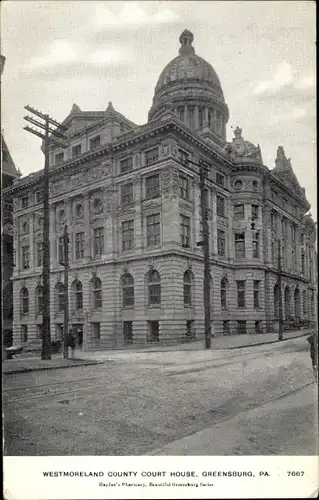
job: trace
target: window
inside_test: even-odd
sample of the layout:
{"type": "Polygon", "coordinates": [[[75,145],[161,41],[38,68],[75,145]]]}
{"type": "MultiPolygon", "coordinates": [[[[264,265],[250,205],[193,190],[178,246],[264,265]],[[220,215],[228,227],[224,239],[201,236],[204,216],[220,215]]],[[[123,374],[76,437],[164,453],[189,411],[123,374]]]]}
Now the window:
{"type": "Polygon", "coordinates": [[[84,255],[84,238],[85,234],[84,232],[80,232],[75,234],[75,256],[77,260],[79,259],[83,259],[84,255]]]}
{"type": "Polygon", "coordinates": [[[303,250],[301,253],[301,272],[304,276],[305,272],[305,254],[303,250]]]}
{"type": "Polygon", "coordinates": [[[160,243],[160,214],[156,214],[148,216],[147,217],[147,247],[159,245],[160,243]]]}
{"type": "Polygon", "coordinates": [[[255,321],[255,332],[256,334],[260,334],[262,333],[261,328],[261,322],[259,321],[255,321]]]}
{"type": "Polygon", "coordinates": [[[22,343],[26,343],[28,340],[28,325],[21,325],[21,341],[22,343]]]}
{"type": "Polygon", "coordinates": [[[187,166],[189,161],[189,154],[184,151],[179,149],[178,152],[178,158],[182,164],[187,166]]]}
{"type": "Polygon", "coordinates": [[[245,320],[241,320],[237,321],[237,333],[240,334],[245,334],[247,333],[246,322],[245,320]]]}
{"type": "Polygon", "coordinates": [[[43,308],[44,304],[43,299],[43,287],[40,285],[39,285],[36,290],[37,309],[37,313],[40,314],[44,313],[43,312],[43,308]]]}
{"type": "Polygon", "coordinates": [[[304,233],[301,233],[300,236],[300,241],[301,245],[304,245],[304,233]]]}
{"type": "Polygon", "coordinates": [[[260,307],[259,299],[260,297],[260,281],[258,281],[254,280],[254,287],[253,291],[254,301],[254,307],[255,309],[260,307]]]}
{"type": "Polygon", "coordinates": [[[145,165],[147,166],[151,164],[152,164],[158,160],[158,147],[154,148],[145,152],[145,165]]]}
{"type": "Polygon", "coordinates": [[[275,255],[275,244],[273,241],[271,244],[271,262],[274,267],[276,263],[275,260],[276,262],[275,255]]]}
{"type": "Polygon", "coordinates": [[[252,242],[253,250],[252,254],[253,258],[259,258],[259,234],[260,233],[257,232],[253,233],[253,240],[252,242]]]}
{"type": "Polygon", "coordinates": [[[123,174],[130,172],[133,170],[133,157],[129,157],[120,161],[120,173],[123,174]]]}
{"type": "Polygon", "coordinates": [[[82,310],[83,308],[83,294],[82,285],[81,281],[77,280],[74,284],[75,302],[75,309],[78,310],[82,310]]]}
{"type": "Polygon", "coordinates": [[[224,187],[225,185],[225,176],[221,174],[218,171],[216,174],[216,182],[219,186],[224,187]]]}
{"type": "Polygon", "coordinates": [[[54,162],[56,166],[61,164],[64,160],[64,152],[62,152],[55,155],[55,160],[54,162]]]}
{"type": "Polygon", "coordinates": [[[23,223],[22,230],[24,234],[25,232],[25,234],[29,232],[29,225],[27,221],[23,223]]]}
{"type": "Polygon", "coordinates": [[[43,264],[43,243],[41,242],[37,242],[36,253],[37,251],[37,267],[41,267],[43,264]]]}
{"type": "Polygon", "coordinates": [[[192,128],[194,127],[194,110],[193,108],[189,108],[188,111],[188,119],[189,127],[192,128]]]}
{"type": "Polygon", "coordinates": [[[226,309],[227,307],[227,279],[225,278],[224,277],[221,281],[221,307],[222,309],[226,309]]]}
{"type": "Polygon", "coordinates": [[[205,115],[205,111],[204,108],[199,107],[198,110],[199,127],[200,128],[202,128],[204,124],[205,115]]]}
{"type": "Polygon", "coordinates": [[[94,149],[99,147],[101,144],[101,140],[100,135],[96,136],[94,138],[90,139],[90,149],[94,149]]]}
{"type": "Polygon", "coordinates": [[[305,291],[303,291],[303,311],[304,315],[307,315],[308,313],[308,309],[307,292],[305,291]]]}
{"type": "Polygon", "coordinates": [[[29,204],[29,199],[27,195],[26,197],[22,197],[21,202],[21,207],[23,208],[27,208],[29,204]]]}
{"type": "Polygon", "coordinates": [[[245,308],[245,281],[237,281],[237,307],[240,308],[245,308]]]}
{"type": "Polygon", "coordinates": [[[186,338],[189,340],[191,340],[195,338],[194,323],[194,321],[192,320],[187,320],[186,323],[186,338]]]}
{"type": "Polygon", "coordinates": [[[92,339],[99,340],[100,340],[100,323],[94,322],[95,323],[91,323],[92,339]]]}
{"type": "Polygon", "coordinates": [[[35,197],[36,195],[36,203],[40,203],[43,202],[44,197],[44,193],[42,189],[41,191],[37,191],[35,197]]]}
{"type": "Polygon", "coordinates": [[[22,265],[23,269],[28,269],[30,266],[30,256],[29,245],[26,245],[22,246],[22,265]]]}
{"type": "Polygon", "coordinates": [[[223,323],[223,335],[230,335],[230,321],[228,320],[224,320],[223,323]]]}
{"type": "Polygon", "coordinates": [[[92,285],[93,305],[93,309],[101,309],[102,307],[102,284],[100,279],[96,277],[92,280],[92,285]]]}
{"type": "Polygon", "coordinates": [[[243,233],[235,233],[235,258],[244,258],[245,256],[245,234],[243,233]]]}
{"type": "Polygon", "coordinates": [[[146,178],[146,198],[151,198],[159,196],[160,194],[159,174],[157,174],[146,178]]]}
{"type": "Polygon", "coordinates": [[[133,322],[131,321],[124,321],[123,324],[123,336],[124,344],[133,344],[133,322]]]}
{"type": "Polygon", "coordinates": [[[79,144],[77,145],[72,147],[72,157],[76,157],[80,155],[81,155],[82,149],[81,144],[79,144]]]}
{"type": "Polygon", "coordinates": [[[151,305],[159,305],[161,302],[161,291],[160,276],[158,272],[159,271],[153,270],[149,272],[148,277],[148,304],[151,305]]]}
{"type": "Polygon", "coordinates": [[[217,230],[217,247],[218,255],[221,256],[225,256],[225,250],[226,236],[226,232],[222,230],[218,229],[217,230]]]}
{"type": "Polygon", "coordinates": [[[21,291],[21,304],[22,314],[28,314],[29,312],[29,293],[27,288],[25,286],[21,291]]]}
{"type": "Polygon", "coordinates": [[[234,205],[234,219],[237,220],[244,219],[245,215],[244,210],[244,205],[242,204],[238,205],[234,205]]]}
{"type": "Polygon", "coordinates": [[[148,321],[148,332],[147,341],[150,343],[158,343],[159,341],[159,321],[148,321]]]}
{"type": "Polygon", "coordinates": [[[217,195],[217,215],[221,216],[225,216],[225,198],[219,195],[217,195]]]}
{"type": "Polygon", "coordinates": [[[58,260],[59,264],[65,263],[64,262],[65,258],[64,251],[64,238],[63,236],[58,238],[58,260]]]}
{"type": "Polygon", "coordinates": [[[185,110],[184,107],[180,107],[179,109],[178,107],[178,116],[181,121],[184,121],[185,114],[185,110]]]}
{"type": "Polygon", "coordinates": [[[130,307],[134,306],[134,280],[132,276],[128,273],[125,273],[122,277],[122,285],[123,303],[123,307],[130,307]]]}
{"type": "Polygon", "coordinates": [[[291,228],[291,238],[293,242],[295,242],[296,230],[295,225],[292,225],[291,228]]]}
{"type": "Polygon", "coordinates": [[[131,204],[133,201],[133,183],[129,183],[124,185],[121,187],[121,201],[123,206],[125,206],[131,204]]]}
{"type": "Polygon", "coordinates": [[[184,273],[183,285],[184,283],[184,305],[191,305],[192,301],[192,276],[190,271],[189,270],[184,273]]]}
{"type": "Polygon", "coordinates": [[[97,228],[95,229],[94,230],[94,255],[95,257],[102,256],[104,249],[104,228],[97,228]]]}
{"type": "Polygon", "coordinates": [[[43,337],[43,325],[41,324],[39,325],[37,325],[37,339],[42,339],[43,337]]]}
{"type": "Polygon", "coordinates": [[[222,123],[222,118],[220,114],[218,113],[216,113],[216,122],[217,132],[221,133],[222,123]]]}
{"type": "Polygon", "coordinates": [[[271,229],[273,230],[275,226],[274,221],[275,223],[275,216],[273,212],[271,212],[270,217],[271,229]]]}
{"type": "Polygon", "coordinates": [[[236,180],[234,183],[234,185],[235,189],[240,190],[243,186],[243,184],[241,180],[236,180]]]}
{"type": "Polygon", "coordinates": [[[187,248],[191,247],[190,246],[190,218],[180,214],[180,233],[181,243],[182,247],[187,248]]]}
{"type": "Polygon", "coordinates": [[[126,221],[122,222],[122,251],[132,250],[133,249],[134,241],[134,220],[128,220],[130,221],[126,221]]]}
{"type": "Polygon", "coordinates": [[[57,297],[58,311],[64,311],[65,307],[65,287],[63,283],[59,283],[56,288],[57,292],[57,297]]]}
{"type": "Polygon", "coordinates": [[[188,178],[181,176],[180,175],[179,179],[180,195],[182,198],[189,199],[189,193],[188,178]]]}
{"type": "Polygon", "coordinates": [[[259,211],[259,206],[257,205],[251,205],[251,214],[252,220],[254,220],[258,219],[259,211]]]}

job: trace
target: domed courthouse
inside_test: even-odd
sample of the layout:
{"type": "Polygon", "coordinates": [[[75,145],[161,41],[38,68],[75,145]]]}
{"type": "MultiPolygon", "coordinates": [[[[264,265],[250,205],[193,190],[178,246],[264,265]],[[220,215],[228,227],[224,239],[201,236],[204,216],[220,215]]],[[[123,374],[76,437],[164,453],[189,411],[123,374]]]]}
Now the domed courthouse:
{"type": "MultiPolygon", "coordinates": [[[[68,145],[64,150],[52,142],[50,149],[50,181],[51,339],[61,338],[63,332],[64,296],[63,233],[66,223],[69,231],[69,318],[77,333],[79,345],[86,349],[102,349],[130,344],[139,345],[156,342],[166,344],[204,337],[203,264],[203,247],[196,245],[202,238],[198,163],[210,165],[206,178],[211,267],[211,320],[215,335],[222,335],[274,331],[278,329],[279,296],[282,292],[284,323],[292,328],[313,320],[315,312],[315,224],[308,213],[310,206],[282,147],[278,147],[275,167],[271,170],[263,164],[261,150],[243,138],[241,129],[237,127],[231,143],[226,143],[226,128],[229,112],[218,76],[212,66],[195,53],[192,33],[186,30],[180,36],[179,55],[166,66],[158,79],[147,124],[138,126],[116,111],[110,102],[105,111],[82,111],[76,104],[62,124],[67,127],[68,145]],[[282,259],[282,290],[277,289],[279,245],[282,259]]],[[[16,261],[13,278],[14,302],[14,343],[32,344],[40,342],[42,331],[43,290],[42,285],[42,171],[16,181],[11,189],[14,199],[14,240],[16,261]]]]}

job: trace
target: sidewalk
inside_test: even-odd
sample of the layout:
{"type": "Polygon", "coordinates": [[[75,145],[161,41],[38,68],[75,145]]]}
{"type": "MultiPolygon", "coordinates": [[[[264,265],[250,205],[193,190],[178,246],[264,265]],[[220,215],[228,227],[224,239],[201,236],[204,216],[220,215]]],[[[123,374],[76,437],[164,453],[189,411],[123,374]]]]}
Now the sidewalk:
{"type": "Polygon", "coordinates": [[[56,369],[67,368],[72,367],[94,365],[102,362],[92,359],[91,360],[78,358],[73,360],[71,359],[65,359],[60,355],[53,355],[51,360],[43,360],[40,358],[31,357],[33,358],[15,358],[11,360],[4,360],[2,363],[2,371],[4,374],[11,375],[19,373],[24,373],[34,371],[56,369]]]}

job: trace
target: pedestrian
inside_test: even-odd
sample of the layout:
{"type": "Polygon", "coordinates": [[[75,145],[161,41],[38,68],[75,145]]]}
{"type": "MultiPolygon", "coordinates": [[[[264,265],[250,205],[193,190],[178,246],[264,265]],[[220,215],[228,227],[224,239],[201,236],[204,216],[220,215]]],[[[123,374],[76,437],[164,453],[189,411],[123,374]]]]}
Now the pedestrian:
{"type": "Polygon", "coordinates": [[[73,361],[74,359],[76,343],[75,336],[72,328],[71,327],[68,333],[68,346],[71,347],[71,354],[73,361]]]}
{"type": "Polygon", "coordinates": [[[311,357],[313,373],[315,382],[319,381],[318,380],[318,336],[315,330],[308,337],[308,341],[310,345],[310,357],[311,357]]]}

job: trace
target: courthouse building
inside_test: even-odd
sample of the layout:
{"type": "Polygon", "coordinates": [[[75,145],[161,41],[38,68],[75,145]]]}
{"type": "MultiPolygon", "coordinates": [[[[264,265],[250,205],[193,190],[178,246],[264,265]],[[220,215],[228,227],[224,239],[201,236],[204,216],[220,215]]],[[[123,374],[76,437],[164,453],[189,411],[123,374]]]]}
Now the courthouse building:
{"type": "MultiPolygon", "coordinates": [[[[64,300],[63,233],[66,223],[69,231],[69,318],[76,329],[79,343],[85,349],[120,347],[127,344],[141,345],[153,342],[164,344],[204,337],[203,268],[203,248],[196,243],[202,240],[199,173],[198,163],[210,165],[205,179],[208,210],[211,274],[211,318],[214,334],[221,335],[273,331],[278,328],[279,294],[282,293],[284,317],[287,327],[312,321],[315,313],[315,224],[309,214],[310,206],[282,147],[278,146],[275,168],[264,166],[260,148],[244,139],[240,128],[236,128],[232,142],[226,142],[226,129],[229,113],[219,78],[212,66],[195,53],[192,33],[186,30],[181,34],[179,54],[164,68],[159,77],[146,125],[138,126],[114,109],[110,102],[105,111],[83,111],[75,103],[62,125],[67,126],[68,145],[64,149],[52,142],[50,149],[50,169],[51,335],[53,339],[62,336],[64,300]],[[279,244],[282,258],[282,290],[277,287],[278,248],[279,244]]],[[[16,181],[11,191],[14,201],[14,241],[16,258],[13,279],[14,303],[14,343],[35,343],[41,338],[43,297],[42,278],[42,171],[16,181]]]]}

